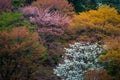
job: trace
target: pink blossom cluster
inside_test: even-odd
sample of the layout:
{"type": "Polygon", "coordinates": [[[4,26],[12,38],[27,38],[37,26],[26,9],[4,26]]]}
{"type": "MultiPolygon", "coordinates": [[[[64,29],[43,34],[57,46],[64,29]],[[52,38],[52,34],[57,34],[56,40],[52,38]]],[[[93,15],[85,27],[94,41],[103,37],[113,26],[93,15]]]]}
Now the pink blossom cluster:
{"type": "Polygon", "coordinates": [[[0,0],[0,13],[3,12],[7,12],[11,11],[12,7],[11,0],[0,0]]]}
{"type": "Polygon", "coordinates": [[[31,6],[27,7],[21,8],[22,13],[25,15],[37,15],[37,14],[39,10],[36,10],[39,8],[35,7],[32,7],[31,6]]]}
{"type": "Polygon", "coordinates": [[[67,27],[69,26],[72,21],[71,21],[70,17],[66,16],[68,15],[63,14],[58,11],[51,11],[50,8],[43,9],[39,7],[35,7],[27,6],[29,7],[24,7],[22,10],[23,13],[26,17],[28,14],[29,20],[32,24],[33,24],[37,25],[37,29],[36,27],[35,31],[41,33],[39,34],[43,34],[45,35],[40,35],[41,38],[44,39],[46,45],[48,42],[49,46],[51,43],[46,40],[46,37],[50,38],[49,37],[52,36],[51,38],[52,38],[51,40],[57,39],[56,38],[57,35],[59,37],[63,35],[66,30],[67,27]]]}
{"type": "Polygon", "coordinates": [[[33,17],[33,16],[30,17],[30,22],[34,24],[37,24],[38,26],[42,26],[40,25],[45,26],[52,26],[52,27],[56,26],[59,27],[57,26],[63,27],[64,25],[64,27],[70,24],[71,20],[70,17],[67,16],[67,15],[59,13],[58,11],[50,11],[50,8],[43,9],[39,7],[40,8],[36,7],[32,7],[31,6],[27,7],[24,7],[22,10],[22,11],[25,15],[37,15],[33,17]]]}

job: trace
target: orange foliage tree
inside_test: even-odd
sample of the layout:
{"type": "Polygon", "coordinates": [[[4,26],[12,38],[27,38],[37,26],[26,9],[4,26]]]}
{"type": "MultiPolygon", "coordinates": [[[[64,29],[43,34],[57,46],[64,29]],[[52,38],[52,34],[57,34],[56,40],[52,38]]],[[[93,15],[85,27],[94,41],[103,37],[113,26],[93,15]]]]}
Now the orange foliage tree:
{"type": "Polygon", "coordinates": [[[108,75],[106,71],[102,69],[97,69],[99,70],[90,70],[87,72],[86,73],[84,76],[85,79],[83,80],[112,80],[112,78],[108,75]]]}
{"type": "Polygon", "coordinates": [[[120,80],[120,75],[119,77],[120,73],[120,64],[119,66],[120,62],[120,37],[116,37],[114,38],[110,38],[104,41],[106,45],[105,50],[106,48],[106,53],[100,56],[100,61],[104,66],[104,67],[107,71],[113,78],[115,80],[120,80]]]}
{"type": "Polygon", "coordinates": [[[49,8],[50,6],[50,10],[52,10],[56,11],[56,10],[61,12],[69,14],[73,13],[74,8],[73,7],[70,3],[69,4],[67,0],[48,0],[50,1],[46,0],[37,0],[31,4],[34,6],[38,6],[42,8],[43,9],[49,8]]]}
{"type": "Polygon", "coordinates": [[[115,36],[117,37],[110,37],[104,40],[104,44],[106,45],[105,50],[119,50],[120,48],[120,36],[115,36]],[[114,43],[114,44],[113,45],[113,43],[114,43]]]}
{"type": "Polygon", "coordinates": [[[95,40],[100,40],[104,38],[107,38],[109,36],[118,36],[120,35],[119,31],[120,33],[120,16],[115,8],[112,8],[108,6],[102,6],[97,9],[99,10],[92,10],[85,12],[79,13],[79,15],[75,15],[73,19],[74,22],[73,23],[71,27],[69,27],[69,30],[72,31],[70,32],[74,34],[74,36],[79,36],[78,40],[79,39],[81,39],[81,37],[88,37],[92,38],[90,37],[97,39],[95,40]]]}
{"type": "Polygon", "coordinates": [[[41,45],[39,43],[38,38],[38,34],[36,33],[32,33],[28,31],[30,30],[26,27],[16,27],[18,28],[13,28],[10,32],[10,29],[8,32],[8,30],[0,32],[0,79],[3,80],[28,80],[32,78],[37,69],[38,71],[38,65],[36,61],[36,60],[40,58],[40,56],[44,51],[45,53],[46,48],[45,48],[41,45]]]}

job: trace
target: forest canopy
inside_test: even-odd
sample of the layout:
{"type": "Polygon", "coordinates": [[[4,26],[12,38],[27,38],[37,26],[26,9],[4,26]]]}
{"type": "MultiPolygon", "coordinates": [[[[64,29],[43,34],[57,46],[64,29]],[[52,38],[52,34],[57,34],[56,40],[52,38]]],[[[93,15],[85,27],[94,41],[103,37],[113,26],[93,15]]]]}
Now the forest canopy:
{"type": "Polygon", "coordinates": [[[92,79],[99,80],[120,80],[120,65],[119,67],[120,61],[120,0],[0,0],[0,80],[64,80],[94,80],[92,79]]]}

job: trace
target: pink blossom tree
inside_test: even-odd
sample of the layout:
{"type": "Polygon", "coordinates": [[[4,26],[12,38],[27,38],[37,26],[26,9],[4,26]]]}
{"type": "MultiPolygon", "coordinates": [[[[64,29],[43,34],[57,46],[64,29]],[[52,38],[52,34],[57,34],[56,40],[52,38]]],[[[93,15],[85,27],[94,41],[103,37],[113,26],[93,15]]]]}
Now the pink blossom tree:
{"type": "Polygon", "coordinates": [[[12,6],[11,1],[12,0],[0,0],[0,13],[6,11],[11,11],[12,6]]]}
{"type": "Polygon", "coordinates": [[[44,40],[44,43],[48,45],[49,44],[50,46],[52,42],[56,40],[56,38],[60,38],[65,32],[67,28],[70,24],[72,22],[70,18],[70,17],[67,16],[67,15],[59,13],[58,11],[50,11],[50,10],[49,8],[43,9],[39,7],[40,8],[36,7],[32,7],[31,6],[27,7],[24,7],[22,10],[22,11],[25,16],[26,17],[28,18],[30,22],[38,26],[37,27],[35,30],[36,31],[39,33],[40,37],[40,39],[41,39],[43,43],[44,40]]]}

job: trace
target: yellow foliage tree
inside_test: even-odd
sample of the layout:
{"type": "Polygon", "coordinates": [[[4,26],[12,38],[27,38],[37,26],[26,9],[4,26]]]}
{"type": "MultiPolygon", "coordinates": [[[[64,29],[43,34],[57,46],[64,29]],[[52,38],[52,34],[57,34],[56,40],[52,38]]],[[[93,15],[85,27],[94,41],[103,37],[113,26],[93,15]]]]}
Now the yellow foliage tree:
{"type": "Polygon", "coordinates": [[[115,80],[120,80],[120,75],[119,77],[120,73],[120,64],[119,66],[120,62],[120,50],[112,50],[108,51],[105,55],[101,55],[100,57],[100,61],[104,64],[105,68],[108,72],[113,78],[115,80]]]}
{"type": "Polygon", "coordinates": [[[78,36],[82,36],[95,37],[97,40],[108,36],[116,36],[120,35],[120,16],[115,8],[112,8],[108,6],[102,6],[100,7],[96,10],[92,10],[85,12],[79,13],[79,15],[75,15],[73,19],[73,23],[69,29],[70,31],[78,36]]]}

